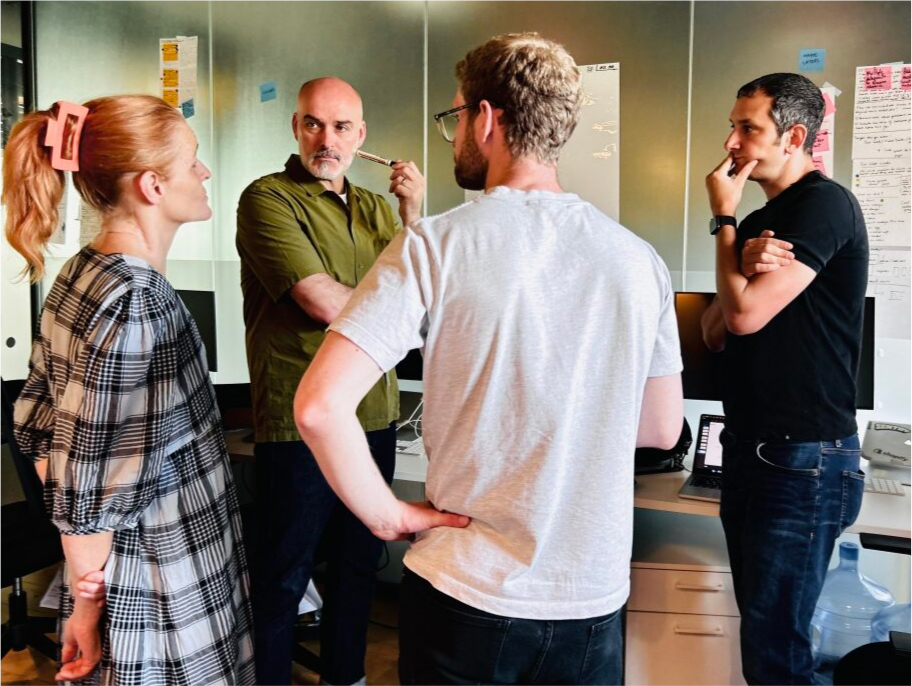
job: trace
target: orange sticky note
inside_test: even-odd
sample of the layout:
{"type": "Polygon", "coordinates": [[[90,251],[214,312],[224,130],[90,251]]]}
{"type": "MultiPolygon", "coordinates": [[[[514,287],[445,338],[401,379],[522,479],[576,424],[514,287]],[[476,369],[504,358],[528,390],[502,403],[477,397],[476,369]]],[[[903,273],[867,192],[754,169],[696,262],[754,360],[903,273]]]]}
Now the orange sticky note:
{"type": "Polygon", "coordinates": [[[179,106],[179,100],[178,91],[175,89],[163,89],[163,93],[162,98],[167,104],[175,108],[179,106]]]}
{"type": "Polygon", "coordinates": [[[175,69],[164,69],[162,73],[162,86],[166,88],[177,88],[179,85],[179,71],[175,69]]]}
{"type": "Polygon", "coordinates": [[[164,43],[161,45],[162,55],[162,61],[178,61],[179,57],[178,52],[179,48],[177,43],[164,43]]]}

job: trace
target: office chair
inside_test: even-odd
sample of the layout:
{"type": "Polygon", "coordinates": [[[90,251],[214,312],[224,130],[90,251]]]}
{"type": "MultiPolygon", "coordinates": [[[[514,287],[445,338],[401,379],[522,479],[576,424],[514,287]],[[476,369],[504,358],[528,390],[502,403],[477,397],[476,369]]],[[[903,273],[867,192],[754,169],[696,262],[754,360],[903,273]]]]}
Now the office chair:
{"type": "Polygon", "coordinates": [[[27,595],[22,586],[22,578],[61,561],[63,557],[59,531],[50,522],[45,512],[43,502],[43,487],[32,462],[20,452],[13,434],[13,409],[6,382],[0,379],[2,387],[2,441],[14,464],[26,500],[2,505],[2,579],[2,587],[13,586],[9,599],[9,620],[2,625],[2,656],[10,650],[22,650],[30,646],[53,660],[57,660],[57,644],[45,635],[57,632],[57,619],[53,617],[33,617],[28,614],[27,595]]]}

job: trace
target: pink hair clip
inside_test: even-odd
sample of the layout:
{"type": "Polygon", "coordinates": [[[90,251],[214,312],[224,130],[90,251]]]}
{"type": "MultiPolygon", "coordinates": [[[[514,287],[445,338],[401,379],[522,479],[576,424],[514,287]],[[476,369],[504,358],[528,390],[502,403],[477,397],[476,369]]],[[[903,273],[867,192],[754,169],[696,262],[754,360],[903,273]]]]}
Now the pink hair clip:
{"type": "Polygon", "coordinates": [[[60,101],[58,105],[58,111],[56,119],[48,119],[47,130],[44,145],[51,148],[51,164],[54,169],[75,172],[79,170],[78,154],[81,134],[88,112],[87,108],[72,102],[60,101]]]}

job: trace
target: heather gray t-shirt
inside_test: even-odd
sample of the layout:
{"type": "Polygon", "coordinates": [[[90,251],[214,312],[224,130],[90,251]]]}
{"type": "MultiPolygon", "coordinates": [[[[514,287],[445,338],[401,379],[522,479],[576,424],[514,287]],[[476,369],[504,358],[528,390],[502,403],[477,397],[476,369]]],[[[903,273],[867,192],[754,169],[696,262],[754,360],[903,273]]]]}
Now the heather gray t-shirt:
{"type": "Polygon", "coordinates": [[[474,607],[499,615],[537,619],[573,619],[599,616],[619,609],[628,598],[633,506],[633,462],[640,406],[646,378],[677,373],[682,369],[669,273],[651,246],[575,195],[499,188],[447,213],[420,221],[393,239],[330,328],[359,345],[386,372],[413,348],[424,347],[424,439],[428,455],[427,498],[439,509],[471,516],[472,522],[466,529],[440,528],[420,534],[405,558],[405,565],[444,593],[474,607]]]}

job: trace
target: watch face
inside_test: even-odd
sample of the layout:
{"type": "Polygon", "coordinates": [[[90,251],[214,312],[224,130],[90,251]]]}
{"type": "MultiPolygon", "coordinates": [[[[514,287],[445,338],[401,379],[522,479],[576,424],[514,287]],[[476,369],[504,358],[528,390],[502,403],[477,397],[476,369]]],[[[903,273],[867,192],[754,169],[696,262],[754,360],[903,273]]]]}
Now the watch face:
{"type": "Polygon", "coordinates": [[[715,217],[711,217],[709,221],[709,228],[710,232],[714,232],[716,230],[717,224],[715,217]]]}

